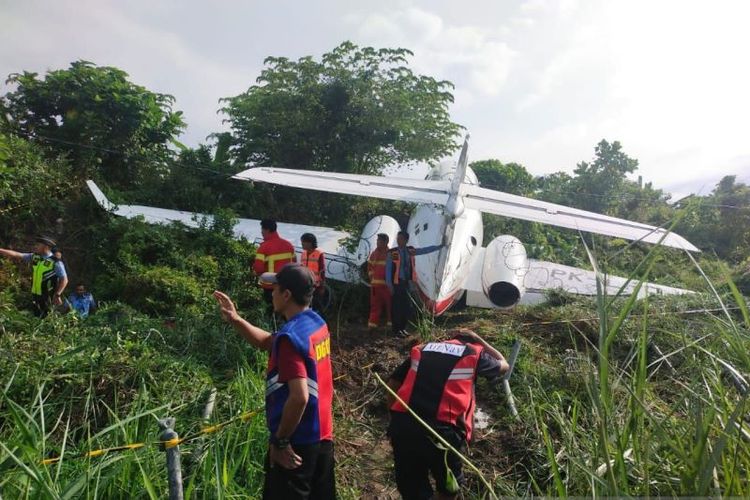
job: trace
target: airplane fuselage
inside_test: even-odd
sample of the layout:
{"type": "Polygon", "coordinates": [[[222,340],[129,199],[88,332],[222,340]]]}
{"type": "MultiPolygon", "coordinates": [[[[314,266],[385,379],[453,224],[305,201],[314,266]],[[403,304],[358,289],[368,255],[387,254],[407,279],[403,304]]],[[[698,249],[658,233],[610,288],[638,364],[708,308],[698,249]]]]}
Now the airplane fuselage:
{"type": "MultiPolygon", "coordinates": [[[[481,213],[477,210],[461,209],[457,214],[452,207],[422,204],[416,207],[410,218],[407,229],[410,236],[409,245],[419,248],[435,245],[445,245],[438,251],[416,257],[416,288],[425,306],[435,314],[442,314],[461,298],[474,260],[483,240],[483,226],[481,213]]],[[[427,176],[427,180],[451,180],[456,171],[453,166],[444,164],[433,168],[427,176]]],[[[479,184],[473,170],[467,167],[464,182],[470,184],[479,184]]]]}

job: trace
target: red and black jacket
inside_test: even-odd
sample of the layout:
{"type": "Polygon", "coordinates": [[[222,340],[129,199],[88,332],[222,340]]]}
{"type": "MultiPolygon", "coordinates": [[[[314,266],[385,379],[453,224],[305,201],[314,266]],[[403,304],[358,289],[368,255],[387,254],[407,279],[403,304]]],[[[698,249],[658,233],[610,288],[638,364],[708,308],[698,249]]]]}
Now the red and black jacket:
{"type": "MultiPolygon", "coordinates": [[[[412,348],[410,355],[410,367],[398,391],[398,396],[415,412],[428,423],[436,423],[452,425],[465,433],[467,441],[471,439],[475,404],[474,385],[477,369],[483,349],[480,344],[466,343],[454,339],[442,342],[432,342],[412,348]]],[[[397,401],[390,407],[393,412],[407,412],[406,408],[397,401]]]]}

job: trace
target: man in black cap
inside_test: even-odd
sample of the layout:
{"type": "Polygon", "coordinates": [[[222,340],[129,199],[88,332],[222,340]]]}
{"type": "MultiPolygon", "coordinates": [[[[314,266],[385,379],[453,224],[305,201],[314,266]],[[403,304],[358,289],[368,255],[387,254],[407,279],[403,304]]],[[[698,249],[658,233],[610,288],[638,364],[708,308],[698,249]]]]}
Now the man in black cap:
{"type": "Polygon", "coordinates": [[[52,238],[45,236],[40,236],[35,239],[36,244],[33,252],[23,253],[8,249],[0,248],[0,255],[15,260],[31,264],[32,270],[32,303],[35,314],[41,318],[47,315],[53,305],[61,305],[63,292],[68,283],[65,267],[61,260],[55,259],[51,249],[57,245],[52,238]]]}
{"type": "Polygon", "coordinates": [[[222,292],[214,292],[223,319],[228,322],[249,342],[256,347],[269,352],[266,386],[266,416],[269,433],[269,446],[265,464],[264,499],[335,499],[332,402],[333,390],[330,337],[325,321],[309,307],[315,287],[315,278],[310,270],[298,264],[287,264],[277,273],[262,273],[260,281],[272,286],[272,300],[274,311],[288,320],[277,333],[272,334],[253,325],[240,317],[230,298],[222,292]]]}

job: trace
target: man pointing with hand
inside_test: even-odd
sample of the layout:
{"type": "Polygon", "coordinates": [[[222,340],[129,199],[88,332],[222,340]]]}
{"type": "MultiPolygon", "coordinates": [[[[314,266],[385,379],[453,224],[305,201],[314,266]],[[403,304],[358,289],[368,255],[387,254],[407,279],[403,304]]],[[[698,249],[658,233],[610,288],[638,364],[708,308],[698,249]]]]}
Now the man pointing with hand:
{"type": "Polygon", "coordinates": [[[288,320],[279,331],[273,334],[256,327],[240,317],[230,298],[222,292],[214,292],[223,319],[254,346],[270,352],[266,384],[266,415],[270,438],[269,449],[265,464],[264,498],[305,499],[335,499],[332,402],[333,394],[333,380],[330,353],[330,338],[326,323],[309,307],[315,286],[314,277],[308,269],[297,264],[288,264],[277,273],[263,273],[261,281],[273,286],[272,297],[274,311],[288,320]]]}

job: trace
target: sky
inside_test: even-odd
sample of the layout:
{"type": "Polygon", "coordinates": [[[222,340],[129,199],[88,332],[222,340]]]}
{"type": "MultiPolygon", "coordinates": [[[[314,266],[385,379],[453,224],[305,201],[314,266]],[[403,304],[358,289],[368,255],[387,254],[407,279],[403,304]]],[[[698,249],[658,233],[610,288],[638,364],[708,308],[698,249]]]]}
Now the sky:
{"type": "MultiPolygon", "coordinates": [[[[175,108],[184,111],[188,127],[181,140],[191,146],[205,141],[208,134],[225,129],[218,99],[241,93],[256,81],[266,56],[319,57],[345,40],[376,47],[406,47],[415,53],[409,64],[416,71],[455,83],[451,117],[470,133],[470,160],[494,158],[521,163],[534,175],[573,170],[578,162],[591,160],[599,140],[620,141],[626,153],[641,162],[637,174],[679,197],[694,192],[706,195],[723,175],[733,174],[750,182],[750,69],[747,52],[750,47],[750,1],[625,1],[534,0],[430,1],[386,0],[365,3],[350,0],[296,1],[92,0],[0,0],[0,76],[25,70],[39,72],[66,67],[78,58],[124,69],[135,83],[176,98],[175,108]]],[[[0,82],[0,94],[9,88],[0,82]]]]}

